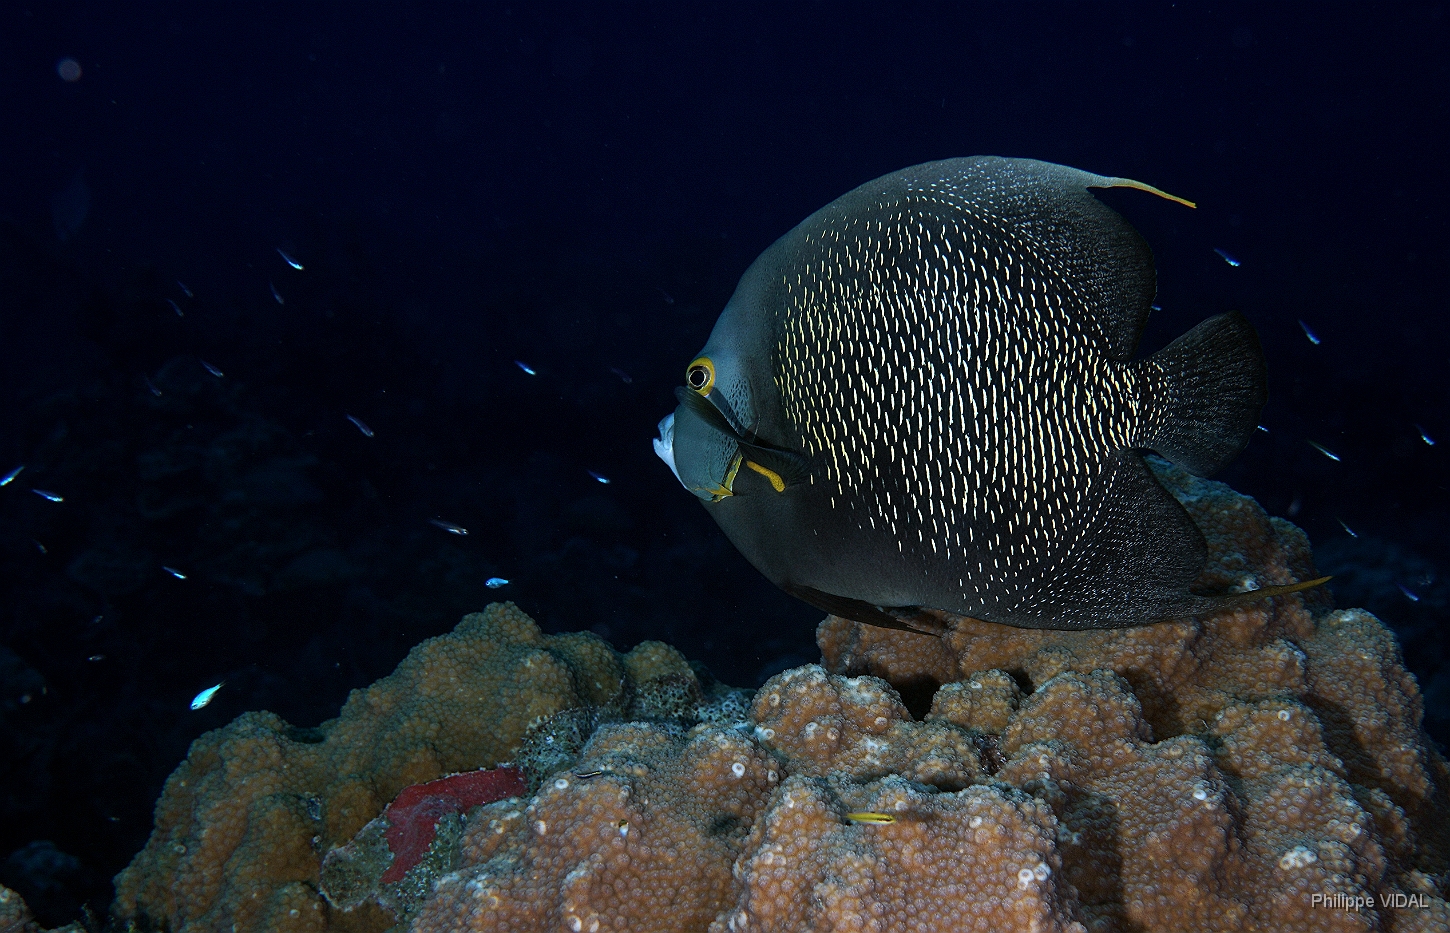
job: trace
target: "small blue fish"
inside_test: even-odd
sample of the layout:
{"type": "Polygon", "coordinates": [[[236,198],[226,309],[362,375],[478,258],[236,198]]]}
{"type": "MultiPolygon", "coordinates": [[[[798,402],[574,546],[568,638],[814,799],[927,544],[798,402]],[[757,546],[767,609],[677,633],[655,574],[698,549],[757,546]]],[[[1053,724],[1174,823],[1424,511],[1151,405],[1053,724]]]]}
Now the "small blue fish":
{"type": "Polygon", "coordinates": [[[1312,344],[1316,346],[1320,345],[1321,341],[1304,321],[1301,318],[1298,322],[1306,337],[1312,344]]]}
{"type": "Polygon", "coordinates": [[[1357,533],[1341,519],[1337,519],[1338,522],[1349,535],[1354,538],[1358,537],[1357,533]]]}
{"type": "Polygon", "coordinates": [[[188,299],[194,298],[193,292],[184,283],[177,279],[176,283],[181,290],[188,299]]]}
{"type": "Polygon", "coordinates": [[[592,470],[588,470],[589,475],[598,482],[602,484],[608,484],[611,482],[608,478],[597,472],[592,470]]]}
{"type": "Polygon", "coordinates": [[[1162,306],[1154,304],[1149,307],[1153,311],[1162,311],[1162,306]]]}
{"type": "Polygon", "coordinates": [[[42,543],[37,540],[33,540],[33,542],[40,554],[44,555],[48,555],[48,550],[42,543]]]}
{"type": "Polygon", "coordinates": [[[372,429],[359,419],[349,414],[345,416],[350,422],[354,424],[363,435],[369,438],[375,437],[372,429]]]}
{"type": "Polygon", "coordinates": [[[273,283],[269,281],[269,286],[272,296],[279,305],[285,305],[285,301],[278,291],[273,283]]]}
{"type": "Polygon", "coordinates": [[[184,315],[183,311],[175,301],[169,298],[165,299],[178,317],[183,317],[184,315]]]}
{"type": "Polygon", "coordinates": [[[1306,442],[1312,447],[1328,458],[1336,462],[1341,462],[1341,458],[1323,446],[1311,440],[1306,442]]]}
{"type": "Polygon", "coordinates": [[[201,709],[209,704],[217,693],[224,685],[225,680],[215,685],[201,691],[191,700],[190,707],[193,711],[201,709]]]}
{"type": "MultiPolygon", "coordinates": [[[[1429,446],[1435,446],[1435,441],[1428,434],[1424,428],[1417,424],[1415,426],[1423,442],[1429,446]]],[[[0,482],[0,486],[5,483],[0,482]]]]}
{"type": "Polygon", "coordinates": [[[302,271],[304,266],[282,249],[279,246],[276,251],[290,267],[298,271],[302,271]]]}
{"type": "Polygon", "coordinates": [[[1397,584],[1399,588],[1406,598],[1413,602],[1420,602],[1420,597],[1402,584],[1397,584]]]}
{"type": "Polygon", "coordinates": [[[675,305],[675,299],[666,291],[663,288],[657,287],[657,291],[661,294],[662,298],[667,305],[675,305]]]}
{"type": "Polygon", "coordinates": [[[143,376],[144,381],[149,391],[156,397],[162,397],[162,392],[152,381],[148,376],[143,376]]]}
{"type": "Polygon", "coordinates": [[[525,373],[532,376],[537,375],[536,371],[527,364],[519,360],[514,360],[515,364],[525,373]]]}
{"type": "Polygon", "coordinates": [[[1256,430],[1260,431],[1268,435],[1270,432],[1268,428],[1262,425],[1257,425],[1256,430]]]}
{"type": "Polygon", "coordinates": [[[25,468],[24,464],[16,467],[2,477],[0,477],[0,487],[7,485],[13,481],[25,468]]]}
{"type": "Polygon", "coordinates": [[[1214,248],[1214,252],[1218,255],[1229,265],[1236,268],[1240,266],[1240,262],[1224,250],[1220,248],[1214,248]]]}
{"type": "Polygon", "coordinates": [[[95,654],[88,657],[87,660],[91,662],[97,662],[102,661],[106,658],[104,654],[95,654]]]}
{"type": "Polygon", "coordinates": [[[497,577],[491,577],[485,582],[485,586],[491,589],[496,589],[507,585],[511,582],[505,578],[497,577]]]}
{"type": "Polygon", "coordinates": [[[216,367],[204,360],[200,360],[201,364],[212,376],[219,378],[223,378],[223,372],[216,367]]]}
{"type": "Polygon", "coordinates": [[[468,533],[466,529],[454,523],[445,521],[440,519],[430,519],[430,523],[439,528],[453,534],[465,537],[468,533]]]}
{"type": "Polygon", "coordinates": [[[621,379],[622,382],[626,384],[632,384],[632,378],[626,372],[619,368],[611,366],[610,371],[621,379]]]}
{"type": "Polygon", "coordinates": [[[56,503],[60,503],[64,501],[62,496],[53,492],[40,489],[32,488],[33,493],[49,501],[56,503]]]}
{"type": "Polygon", "coordinates": [[[179,580],[186,580],[187,576],[177,569],[163,565],[162,569],[174,577],[179,580]]]}

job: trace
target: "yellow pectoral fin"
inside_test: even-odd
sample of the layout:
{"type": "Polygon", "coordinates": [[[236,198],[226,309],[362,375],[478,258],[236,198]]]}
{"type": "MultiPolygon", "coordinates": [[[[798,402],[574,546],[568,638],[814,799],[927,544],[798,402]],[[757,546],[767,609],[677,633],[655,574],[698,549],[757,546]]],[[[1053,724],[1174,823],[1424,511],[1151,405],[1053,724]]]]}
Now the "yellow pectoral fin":
{"type": "Polygon", "coordinates": [[[765,477],[769,481],[776,492],[779,493],[785,491],[785,483],[779,474],[753,461],[748,460],[744,461],[746,466],[765,477]]]}

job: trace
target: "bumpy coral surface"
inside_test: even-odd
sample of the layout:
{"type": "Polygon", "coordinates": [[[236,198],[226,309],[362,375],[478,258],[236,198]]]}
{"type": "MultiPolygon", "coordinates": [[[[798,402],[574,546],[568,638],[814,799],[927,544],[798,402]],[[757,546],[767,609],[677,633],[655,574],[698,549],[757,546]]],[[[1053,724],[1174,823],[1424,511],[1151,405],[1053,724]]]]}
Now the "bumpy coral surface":
{"type": "MultiPolygon", "coordinates": [[[[1364,612],[1330,610],[1323,592],[1228,605],[1217,614],[1130,630],[1087,632],[1024,631],[941,615],[930,620],[942,637],[870,628],[832,617],[818,631],[826,663],[787,671],[761,687],[748,720],[678,731],[640,723],[597,731],[577,761],[530,799],[482,807],[464,830],[464,867],[442,881],[413,924],[415,933],[459,930],[687,931],[952,930],[1029,931],[1450,930],[1445,893],[1450,865],[1450,770],[1420,732],[1419,695],[1387,630],[1364,612]]],[[[1206,530],[1214,557],[1205,586],[1247,589],[1314,576],[1303,535],[1226,488],[1165,469],[1163,476],[1206,530]]]]}
{"type": "MultiPolygon", "coordinates": [[[[1450,768],[1420,732],[1420,696],[1387,629],[1363,611],[1332,611],[1326,590],[1257,601],[1229,601],[1219,613],[1128,630],[1081,632],[1018,630],[936,613],[918,618],[934,635],[875,629],[831,617],[817,631],[824,661],[778,674],[745,707],[665,646],[649,643],[622,657],[591,636],[544,636],[513,607],[495,607],[417,649],[393,676],[352,697],[339,720],[297,731],[268,714],[252,714],[198,741],[162,797],[152,843],[119,880],[118,917],[180,930],[382,929],[401,917],[415,933],[478,931],[994,931],[1443,931],[1450,928],[1450,768]],[[441,818],[436,828],[451,848],[393,913],[382,829],[355,835],[403,786],[509,759],[521,764],[531,793],[441,818]],[[318,860],[331,848],[355,897],[318,897],[318,860]]],[[[1314,576],[1304,535],[1228,489],[1162,467],[1161,475],[1206,531],[1213,556],[1204,587],[1245,590],[1314,576]]]]}
{"type": "Polygon", "coordinates": [[[351,695],[339,717],[313,729],[297,729],[270,713],[250,713],[194,742],[187,759],[169,779],[156,811],[156,827],[146,847],[118,878],[114,915],[124,924],[182,930],[269,931],[386,930],[397,918],[371,901],[347,911],[335,909],[317,892],[322,855],[349,841],[406,787],[510,760],[530,746],[552,747],[556,733],[540,726],[575,712],[590,723],[603,716],[650,712],[651,698],[686,693],[699,699],[706,691],[678,651],[649,642],[622,656],[597,637],[586,633],[546,636],[513,604],[497,604],[465,618],[453,632],[418,645],[391,676],[351,695]]]}

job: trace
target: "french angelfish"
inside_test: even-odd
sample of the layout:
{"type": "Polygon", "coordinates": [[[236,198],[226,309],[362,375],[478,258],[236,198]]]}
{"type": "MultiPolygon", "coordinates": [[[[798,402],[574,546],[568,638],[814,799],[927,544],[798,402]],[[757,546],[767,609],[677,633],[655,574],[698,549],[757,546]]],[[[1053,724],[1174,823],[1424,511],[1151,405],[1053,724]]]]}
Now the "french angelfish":
{"type": "MultiPolygon", "coordinates": [[[[1265,364],[1255,330],[1238,312],[1211,317],[1147,359],[1133,360],[1157,288],[1151,250],[1134,228],[1087,189],[1128,186],[1194,206],[1145,184],[1033,160],[975,157],[923,164],[870,181],[816,212],[766,250],[746,271],[699,355],[688,365],[675,412],[660,422],[656,451],[748,560],[776,585],[820,609],[873,624],[901,628],[904,615],[924,606],[1023,628],[1080,629],[1135,626],[1220,606],[1236,597],[1190,590],[1206,561],[1205,538],[1183,507],[1153,478],[1139,451],[1150,449],[1198,476],[1220,469],[1246,445],[1266,399],[1265,364]]],[[[1263,588],[1258,595],[1275,595],[1308,585],[1263,588]]]]}

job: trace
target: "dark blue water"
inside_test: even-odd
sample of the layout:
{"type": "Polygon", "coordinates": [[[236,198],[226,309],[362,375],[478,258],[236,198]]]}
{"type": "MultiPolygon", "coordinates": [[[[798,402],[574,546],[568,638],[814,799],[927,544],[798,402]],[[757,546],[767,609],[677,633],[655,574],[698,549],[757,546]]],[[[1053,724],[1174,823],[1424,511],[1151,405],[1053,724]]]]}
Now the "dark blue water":
{"type": "Polygon", "coordinates": [[[1258,326],[1271,366],[1267,429],[1221,478],[1307,529],[1342,605],[1365,605],[1396,627],[1429,699],[1431,731],[1450,740],[1450,669],[1443,627],[1450,601],[1446,288],[1450,267],[1443,133],[1450,120],[1446,5],[1080,4],[513,5],[127,4],[56,2],[0,6],[0,473],[26,466],[0,493],[0,882],[21,889],[48,924],[74,919],[83,901],[103,912],[111,877],[145,841],[159,787],[197,735],[253,708],[311,725],[334,714],[349,691],[388,673],[411,646],[497,598],[514,599],[551,631],[592,629],[621,646],[665,639],[739,686],[813,658],[815,611],[777,592],[744,561],[649,449],[654,427],[742,271],[763,248],[816,208],[866,180],[920,161],[972,154],[1027,156],[1140,179],[1200,203],[1196,212],[1128,190],[1102,194],[1145,234],[1158,256],[1161,307],[1143,343],[1151,351],[1208,315],[1237,307],[1258,326]],[[224,680],[210,706],[191,712],[193,695],[224,680]]]}

